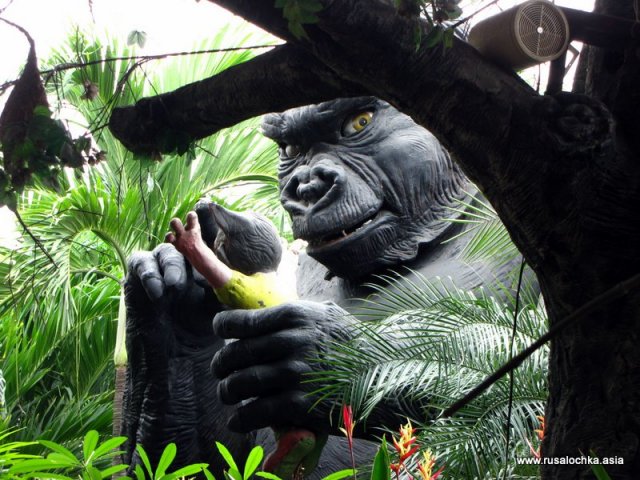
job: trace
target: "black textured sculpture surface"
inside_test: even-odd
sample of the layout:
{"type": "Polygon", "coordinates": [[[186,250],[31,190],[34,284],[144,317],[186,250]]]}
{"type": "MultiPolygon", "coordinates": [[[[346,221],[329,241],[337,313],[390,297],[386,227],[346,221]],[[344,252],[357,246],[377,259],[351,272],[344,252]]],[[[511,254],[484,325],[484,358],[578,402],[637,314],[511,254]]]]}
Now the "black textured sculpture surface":
{"type": "MultiPolygon", "coordinates": [[[[323,433],[336,433],[335,405],[321,403],[311,410],[315,400],[307,394],[314,387],[304,382],[305,374],[319,368],[329,340],[345,338],[361,300],[372,293],[364,284],[384,281],[376,276],[393,269],[411,277],[415,271],[429,278],[439,277],[462,288],[472,289],[502,281],[510,265],[498,269],[481,262],[467,264],[459,255],[469,236],[457,236],[465,226],[450,221],[460,200],[473,201],[473,187],[431,134],[385,102],[369,97],[333,101],[265,116],[263,132],[281,146],[279,175],[282,205],[291,214],[294,236],[308,240],[307,255],[302,254],[298,271],[298,294],[302,300],[267,309],[225,311],[175,250],[167,244],[132,257],[127,282],[129,377],[125,433],[131,438],[129,456],[136,441],[157,455],[165,442],[174,441],[178,444],[179,462],[208,461],[218,473],[222,465],[213,448],[215,439],[225,444],[241,459],[254,439],[253,432],[265,427],[295,425],[323,433]],[[214,376],[208,373],[210,358],[214,376]]],[[[339,438],[331,436],[315,476],[347,467],[346,448],[339,438]]],[[[205,208],[197,209],[205,240],[215,250],[225,244],[224,233],[229,230],[205,208]]],[[[367,422],[368,431],[358,433],[371,436],[380,423],[395,428],[403,417],[382,410],[367,422]]],[[[356,455],[365,460],[372,450],[365,441],[356,446],[356,455]]],[[[260,430],[258,441],[265,441],[266,430],[260,430]]]]}

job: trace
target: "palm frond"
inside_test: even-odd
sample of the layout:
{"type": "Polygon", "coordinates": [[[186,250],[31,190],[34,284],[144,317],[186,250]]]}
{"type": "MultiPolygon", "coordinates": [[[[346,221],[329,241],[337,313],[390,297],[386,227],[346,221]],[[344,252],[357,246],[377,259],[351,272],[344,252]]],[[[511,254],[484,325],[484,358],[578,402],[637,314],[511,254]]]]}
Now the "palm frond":
{"type": "MultiPolygon", "coordinates": [[[[129,59],[104,62],[109,58],[130,56],[132,51],[112,40],[105,42],[76,31],[48,63],[52,65],[76,62],[87,65],[52,75],[47,85],[62,114],[74,111],[71,122],[91,132],[95,147],[107,152],[106,160],[84,171],[64,172],[56,190],[40,184],[19,198],[19,212],[31,235],[22,234],[16,249],[0,251],[0,326],[2,355],[0,365],[6,379],[6,397],[10,423],[22,426],[21,438],[43,438],[74,445],[87,429],[110,432],[113,385],[113,353],[121,280],[126,272],[126,260],[134,250],[149,250],[162,242],[171,217],[184,217],[202,195],[212,195],[221,203],[251,207],[254,194],[255,204],[278,217],[275,147],[257,132],[257,118],[195,143],[188,156],[168,156],[161,162],[133,158],[104,126],[112,107],[132,103],[143,96],[191,82],[253,57],[254,51],[228,52],[197,57],[187,56],[169,61],[139,64],[129,59]],[[86,85],[95,85],[98,94],[92,99],[84,98],[86,85]],[[242,185],[240,195],[233,187],[242,185]]],[[[235,47],[247,42],[264,43],[253,34],[226,31],[200,45],[200,49],[235,47]]]]}
{"type": "Polygon", "coordinates": [[[493,208],[485,199],[475,197],[472,201],[460,200],[459,206],[451,210],[461,216],[451,219],[451,223],[463,223],[469,226],[461,235],[471,235],[471,239],[463,249],[462,256],[469,261],[482,260],[487,260],[497,263],[512,261],[519,256],[519,252],[513,243],[506,229],[493,208]]]}
{"type": "MultiPolygon", "coordinates": [[[[380,408],[395,408],[397,413],[409,416],[420,428],[422,442],[441,457],[451,478],[490,478],[503,468],[505,422],[510,383],[504,378],[452,418],[434,420],[442,410],[464,395],[510,358],[514,310],[512,301],[483,292],[467,292],[438,281],[430,282],[414,272],[414,280],[403,281],[400,277],[387,277],[388,286],[371,286],[378,294],[369,303],[365,320],[356,325],[353,339],[346,344],[332,345],[330,357],[323,360],[330,368],[312,380],[325,386],[317,393],[351,405],[364,419],[380,408]]],[[[510,425],[513,450],[527,456],[526,438],[531,438],[546,397],[547,350],[539,350],[514,372],[514,408],[510,425]]],[[[525,304],[518,312],[516,335],[513,339],[516,352],[529,344],[546,331],[546,317],[542,308],[534,304],[525,304]]],[[[525,467],[516,467],[512,461],[505,466],[512,472],[523,473],[525,467]]]]}

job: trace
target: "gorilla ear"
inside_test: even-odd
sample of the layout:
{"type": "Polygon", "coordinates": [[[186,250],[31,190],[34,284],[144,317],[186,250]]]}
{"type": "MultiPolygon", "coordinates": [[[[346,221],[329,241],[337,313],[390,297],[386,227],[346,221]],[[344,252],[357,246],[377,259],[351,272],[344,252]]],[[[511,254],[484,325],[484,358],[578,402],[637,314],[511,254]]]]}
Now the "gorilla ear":
{"type": "Polygon", "coordinates": [[[271,113],[264,116],[262,121],[261,130],[264,135],[269,138],[276,141],[282,137],[283,137],[286,129],[286,122],[283,114],[279,113],[271,113]]]}

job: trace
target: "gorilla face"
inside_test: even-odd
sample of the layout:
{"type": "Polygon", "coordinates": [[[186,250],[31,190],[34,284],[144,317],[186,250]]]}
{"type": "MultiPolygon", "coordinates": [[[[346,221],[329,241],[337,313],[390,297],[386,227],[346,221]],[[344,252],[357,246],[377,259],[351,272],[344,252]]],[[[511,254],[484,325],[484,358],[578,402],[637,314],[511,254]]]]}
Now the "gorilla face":
{"type": "Polygon", "coordinates": [[[439,238],[451,223],[445,219],[450,216],[449,208],[465,195],[463,191],[467,181],[435,138],[426,130],[388,104],[371,96],[351,99],[341,99],[266,116],[263,125],[264,134],[280,144],[279,178],[282,204],[291,216],[294,235],[309,242],[307,253],[323,264],[334,274],[344,277],[358,277],[415,257],[419,245],[439,238]]]}

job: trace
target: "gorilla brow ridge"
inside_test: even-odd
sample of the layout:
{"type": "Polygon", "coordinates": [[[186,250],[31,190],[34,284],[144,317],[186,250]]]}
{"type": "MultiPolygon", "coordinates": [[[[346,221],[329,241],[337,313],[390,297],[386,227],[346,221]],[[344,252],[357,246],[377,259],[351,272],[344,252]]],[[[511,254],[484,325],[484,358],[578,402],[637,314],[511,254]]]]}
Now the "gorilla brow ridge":
{"type": "Polygon", "coordinates": [[[328,133],[339,132],[340,128],[345,117],[353,112],[382,105],[383,102],[374,97],[356,97],[354,98],[343,98],[318,104],[301,107],[276,114],[271,114],[265,117],[263,124],[263,133],[277,142],[295,145],[304,145],[314,142],[310,140],[328,133]]]}

